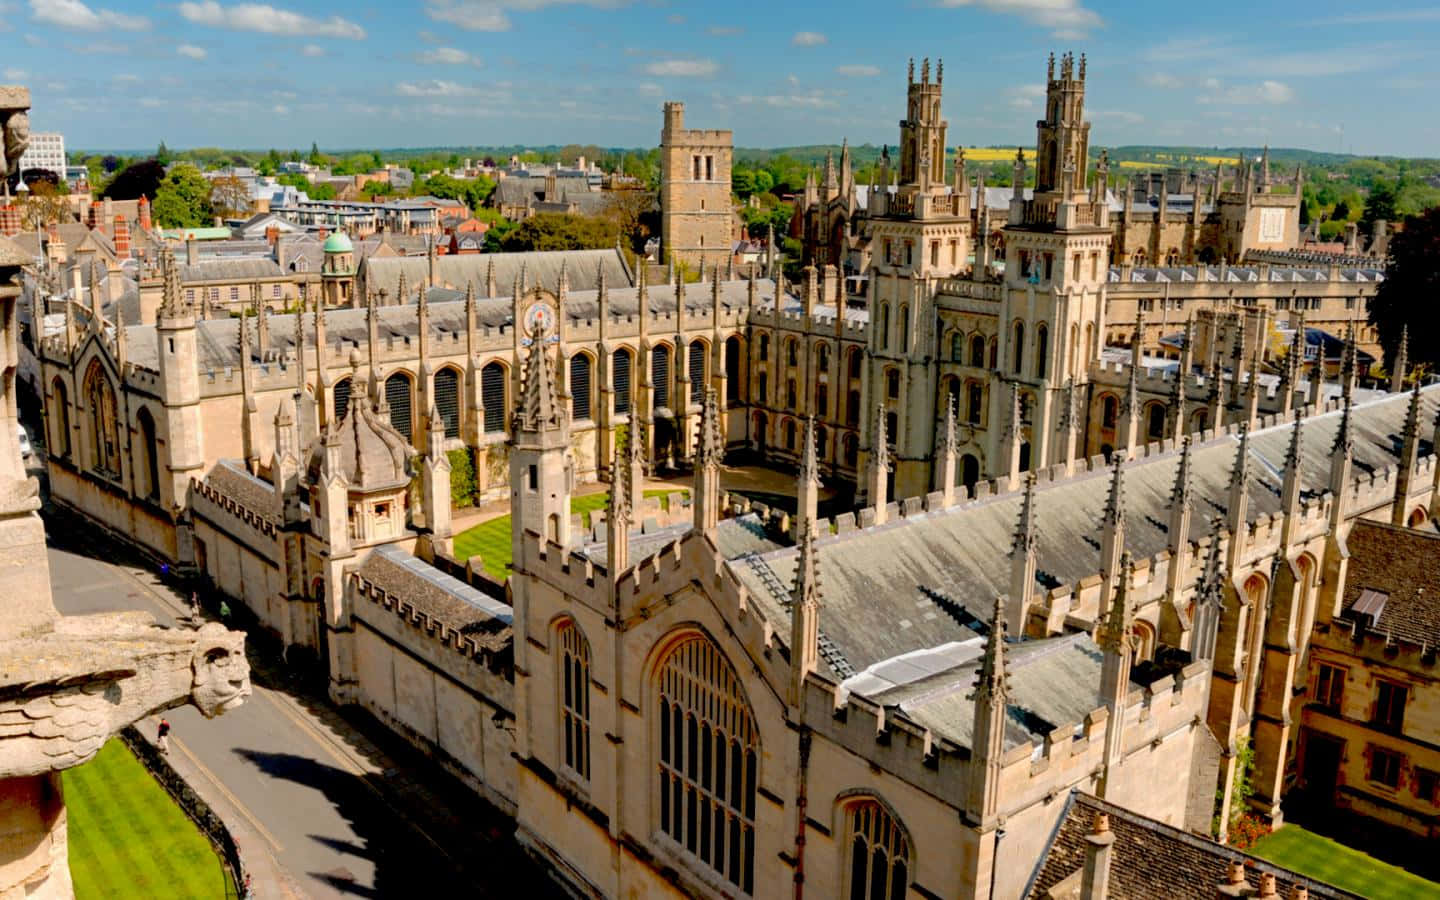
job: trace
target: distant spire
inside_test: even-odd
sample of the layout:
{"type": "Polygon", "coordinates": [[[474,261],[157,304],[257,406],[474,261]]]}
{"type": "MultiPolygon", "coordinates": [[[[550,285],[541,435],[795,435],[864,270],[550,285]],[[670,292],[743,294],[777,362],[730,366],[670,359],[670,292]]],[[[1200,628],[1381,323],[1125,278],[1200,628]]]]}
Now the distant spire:
{"type": "Polygon", "coordinates": [[[1027,474],[1021,508],[1011,546],[1011,557],[1014,558],[1034,552],[1036,543],[1035,497],[1036,477],[1034,471],[1027,474]]]}
{"type": "Polygon", "coordinates": [[[809,604],[818,605],[821,595],[821,589],[817,555],[815,544],[815,531],[813,527],[807,527],[801,533],[794,585],[791,593],[792,609],[797,611],[802,605],[809,604]]]}
{"type": "Polygon", "coordinates": [[[1172,508],[1188,505],[1191,497],[1192,483],[1192,451],[1193,443],[1191,437],[1187,435],[1183,440],[1182,449],[1177,469],[1170,500],[1172,508]]]}
{"type": "Polygon", "coordinates": [[[1229,483],[1232,489],[1248,483],[1250,467],[1249,438],[1249,429],[1247,423],[1241,423],[1240,430],[1240,438],[1231,471],[1229,483]]]}
{"type": "Polygon", "coordinates": [[[1112,604],[1107,611],[1098,636],[1097,643],[1108,652],[1118,652],[1125,648],[1131,626],[1131,613],[1129,601],[1129,584],[1132,576],[1133,560],[1131,553],[1127,548],[1121,555],[1118,585],[1113,594],[1112,604]]]}
{"type": "Polygon", "coordinates": [[[805,423],[802,444],[802,451],[798,477],[803,483],[819,482],[819,470],[816,449],[815,421],[813,416],[807,416],[805,423]]]}
{"type": "Polygon", "coordinates": [[[719,466],[724,455],[724,440],[721,434],[717,392],[713,387],[706,390],[699,426],[699,441],[697,465],[704,466],[719,466]]]}
{"type": "Polygon", "coordinates": [[[1115,453],[1112,460],[1112,475],[1102,522],[1108,528],[1119,528],[1124,526],[1124,477],[1123,460],[1120,454],[1115,453]]]}
{"type": "Polygon", "coordinates": [[[1004,709],[1010,690],[1009,677],[1005,652],[1005,638],[1006,626],[1003,597],[997,596],[994,602],[990,632],[987,638],[974,691],[970,698],[978,705],[984,701],[1004,709]]]}

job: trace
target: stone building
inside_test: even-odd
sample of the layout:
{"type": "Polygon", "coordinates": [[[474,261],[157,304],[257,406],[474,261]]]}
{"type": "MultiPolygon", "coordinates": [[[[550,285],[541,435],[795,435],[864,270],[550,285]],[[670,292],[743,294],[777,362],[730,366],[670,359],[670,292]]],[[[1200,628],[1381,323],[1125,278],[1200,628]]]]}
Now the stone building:
{"type": "Polygon", "coordinates": [[[691,269],[708,269],[728,262],[735,231],[731,197],[731,174],[734,136],[730,130],[689,129],[685,127],[683,102],[670,101],[665,104],[663,125],[660,138],[661,166],[661,243],[662,261],[682,265],[691,269]]]}

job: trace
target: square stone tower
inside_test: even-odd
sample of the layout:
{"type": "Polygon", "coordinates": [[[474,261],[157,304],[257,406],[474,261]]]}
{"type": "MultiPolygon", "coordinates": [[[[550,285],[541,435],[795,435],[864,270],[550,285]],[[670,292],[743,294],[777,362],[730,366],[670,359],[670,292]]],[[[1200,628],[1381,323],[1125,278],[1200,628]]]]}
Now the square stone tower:
{"type": "Polygon", "coordinates": [[[733,131],[685,129],[684,124],[684,103],[672,101],[665,104],[661,141],[662,262],[674,261],[689,267],[721,265],[728,260],[732,240],[731,172],[733,149],[733,131]]]}

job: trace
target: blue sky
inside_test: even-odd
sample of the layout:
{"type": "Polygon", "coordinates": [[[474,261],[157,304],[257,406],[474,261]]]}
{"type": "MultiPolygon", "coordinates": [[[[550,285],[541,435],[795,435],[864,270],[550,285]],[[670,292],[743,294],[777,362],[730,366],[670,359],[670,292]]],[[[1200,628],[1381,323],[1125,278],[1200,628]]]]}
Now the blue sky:
{"type": "Polygon", "coordinates": [[[1413,6],[1414,0],[1256,4],[1222,0],[1191,4],[1148,0],[898,0],[849,4],[814,2],[700,4],[654,0],[455,0],[245,3],[228,0],[0,0],[0,80],[31,86],[35,130],[62,130],[73,148],[150,148],[162,139],[172,146],[339,148],[569,142],[645,147],[657,142],[662,100],[685,100],[690,125],[733,129],[741,146],[896,141],[908,56],[946,59],[944,109],[952,143],[983,145],[1032,141],[1048,51],[1089,53],[1088,111],[1094,144],[1274,145],[1364,153],[1440,156],[1440,7],[1413,6]]]}

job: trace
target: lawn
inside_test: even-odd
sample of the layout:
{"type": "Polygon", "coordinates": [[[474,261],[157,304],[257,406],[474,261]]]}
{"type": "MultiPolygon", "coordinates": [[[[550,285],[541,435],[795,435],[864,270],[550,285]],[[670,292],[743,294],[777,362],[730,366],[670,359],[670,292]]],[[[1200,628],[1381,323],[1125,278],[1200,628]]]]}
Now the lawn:
{"type": "MultiPolygon", "coordinates": [[[[472,555],[481,555],[485,571],[494,578],[503,579],[509,576],[512,559],[511,532],[511,520],[509,515],[504,515],[477,525],[457,535],[454,540],[455,557],[460,560],[468,560],[472,555]]],[[[606,508],[609,496],[608,492],[572,496],[570,503],[570,513],[582,515],[584,522],[588,525],[590,512],[606,508]]],[[[644,492],[645,497],[662,496],[662,504],[668,504],[668,495],[682,489],[650,489],[644,492]]]]}
{"type": "Polygon", "coordinates": [[[1261,839],[1250,852],[1265,859],[1315,879],[1375,900],[1409,900],[1440,897],[1440,884],[1423,879],[1404,870],[1379,861],[1369,855],[1289,823],[1261,839]]]}
{"type": "Polygon", "coordinates": [[[62,773],[67,808],[70,868],[77,900],[99,898],[222,898],[235,893],[211,843],[123,743],[117,738],[110,740],[93,760],[62,773]]]}

